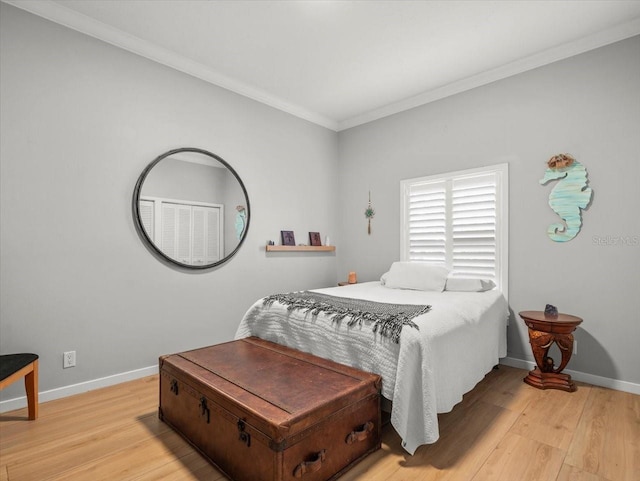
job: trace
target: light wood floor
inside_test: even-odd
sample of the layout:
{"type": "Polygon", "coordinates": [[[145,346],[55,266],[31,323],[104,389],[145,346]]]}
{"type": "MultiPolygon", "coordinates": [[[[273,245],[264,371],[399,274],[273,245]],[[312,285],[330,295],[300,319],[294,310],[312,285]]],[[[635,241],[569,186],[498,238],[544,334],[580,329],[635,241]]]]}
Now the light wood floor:
{"type": "MultiPolygon", "coordinates": [[[[436,444],[420,447],[414,456],[407,455],[400,446],[400,439],[389,424],[383,429],[383,447],[343,475],[340,481],[483,480],[523,481],[529,480],[580,481],[640,481],[640,396],[582,384],[575,393],[550,390],[541,391],[522,383],[525,371],[503,366],[492,372],[449,413],[440,416],[440,439],[436,444]]],[[[26,409],[0,415],[0,481],[103,480],[115,481],[136,480],[216,480],[225,478],[157,417],[158,377],[153,376],[95,391],[41,404],[39,420],[26,421],[26,409]]]]}

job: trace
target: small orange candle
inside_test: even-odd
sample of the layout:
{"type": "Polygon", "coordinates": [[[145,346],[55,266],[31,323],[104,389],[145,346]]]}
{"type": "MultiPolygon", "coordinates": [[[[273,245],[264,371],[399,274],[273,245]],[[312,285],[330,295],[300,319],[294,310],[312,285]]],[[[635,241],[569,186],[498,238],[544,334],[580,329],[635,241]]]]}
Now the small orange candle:
{"type": "Polygon", "coordinates": [[[348,282],[349,284],[353,284],[357,283],[357,279],[356,274],[355,272],[349,272],[348,277],[348,282]]]}

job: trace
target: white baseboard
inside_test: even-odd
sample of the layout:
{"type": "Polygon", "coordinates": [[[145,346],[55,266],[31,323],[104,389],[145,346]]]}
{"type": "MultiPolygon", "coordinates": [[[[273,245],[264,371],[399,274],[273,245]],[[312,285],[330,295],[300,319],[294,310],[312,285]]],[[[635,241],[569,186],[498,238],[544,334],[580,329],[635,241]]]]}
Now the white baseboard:
{"type": "MultiPolygon", "coordinates": [[[[583,382],[594,385],[634,394],[640,394],[640,384],[623,381],[604,377],[582,372],[565,369],[563,373],[570,374],[573,380],[583,382]]],[[[500,360],[500,364],[527,370],[531,370],[536,367],[535,363],[530,361],[509,357],[505,357],[500,360]]]]}
{"type": "MultiPolygon", "coordinates": [[[[45,391],[39,393],[39,402],[45,402],[89,391],[156,374],[158,373],[158,365],[148,367],[63,387],[45,391]]],[[[578,371],[564,370],[563,372],[571,375],[574,380],[594,385],[635,394],[640,394],[640,384],[617,380],[578,371]]],[[[0,401],[0,413],[6,412],[26,407],[27,401],[26,396],[2,401],[0,401]]],[[[530,370],[535,368],[535,363],[517,358],[505,357],[500,360],[501,364],[521,369],[530,370]]]]}
{"type": "MultiPolygon", "coordinates": [[[[39,393],[39,401],[40,403],[57,399],[93,390],[118,384],[124,382],[156,374],[158,373],[158,365],[148,367],[109,376],[76,384],[45,391],[39,393]]],[[[27,399],[24,395],[23,397],[0,401],[0,413],[11,411],[22,408],[27,407],[27,399]]]]}

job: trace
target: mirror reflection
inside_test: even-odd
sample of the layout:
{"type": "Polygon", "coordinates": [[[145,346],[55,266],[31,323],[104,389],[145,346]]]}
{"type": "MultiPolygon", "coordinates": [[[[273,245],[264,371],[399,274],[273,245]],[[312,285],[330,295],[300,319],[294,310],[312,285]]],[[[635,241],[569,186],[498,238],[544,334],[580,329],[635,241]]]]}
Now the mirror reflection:
{"type": "Polygon", "coordinates": [[[141,175],[134,193],[134,215],[138,229],[153,251],[165,260],[184,267],[207,268],[221,264],[235,254],[246,236],[249,219],[249,201],[243,183],[233,168],[217,155],[196,148],[182,148],[165,153],[153,161],[141,175]]]}

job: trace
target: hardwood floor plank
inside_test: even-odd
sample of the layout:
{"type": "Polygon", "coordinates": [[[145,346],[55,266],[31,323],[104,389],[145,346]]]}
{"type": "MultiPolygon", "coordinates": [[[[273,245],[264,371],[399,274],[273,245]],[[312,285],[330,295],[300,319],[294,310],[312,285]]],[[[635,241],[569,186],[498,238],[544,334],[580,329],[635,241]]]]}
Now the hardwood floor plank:
{"type": "Polygon", "coordinates": [[[495,449],[472,481],[555,481],[562,465],[565,454],[564,450],[509,432],[495,449]]]}
{"type": "Polygon", "coordinates": [[[174,460],[161,466],[157,469],[146,472],[131,481],[197,481],[204,480],[211,481],[226,480],[225,476],[221,473],[202,456],[198,452],[193,451],[180,458],[174,460]]]}
{"type": "Polygon", "coordinates": [[[564,463],[556,481],[612,481],[591,473],[586,472],[576,467],[564,463]]]}
{"type": "Polygon", "coordinates": [[[470,397],[480,395],[484,402],[489,403],[520,413],[533,401],[542,396],[544,391],[534,388],[524,383],[523,379],[526,375],[526,371],[501,365],[498,370],[492,371],[492,375],[487,378],[487,385],[477,386],[483,392],[475,393],[476,389],[470,392],[470,397]]]}
{"type": "Polygon", "coordinates": [[[566,452],[573,438],[575,430],[583,412],[588,397],[590,393],[590,385],[580,384],[577,391],[571,393],[553,389],[545,390],[529,403],[511,430],[511,432],[561,449],[566,452]]]}
{"type": "Polygon", "coordinates": [[[593,386],[565,461],[568,464],[613,481],[637,481],[640,477],[640,396],[593,386]]]}
{"type": "Polygon", "coordinates": [[[13,413],[0,416],[0,452],[11,453],[11,446],[28,441],[33,448],[39,443],[44,443],[61,438],[60,433],[66,429],[75,429],[75,423],[86,421],[94,428],[111,423],[120,419],[126,419],[135,413],[148,412],[151,403],[157,404],[157,375],[154,380],[149,379],[145,384],[137,383],[132,386],[128,383],[52,401],[41,404],[37,422],[21,420],[17,422],[13,413]],[[37,431],[37,439],[32,435],[37,431]],[[5,417],[9,419],[6,423],[5,417]]]}
{"type": "MultiPolygon", "coordinates": [[[[150,396],[157,396],[158,374],[129,381],[105,388],[96,389],[64,398],[41,403],[39,407],[39,420],[42,415],[50,416],[68,412],[72,414],[99,408],[100,404],[108,404],[125,395],[132,399],[150,396]]],[[[0,429],[4,430],[13,425],[24,426],[29,424],[26,419],[27,407],[10,412],[0,414],[0,429]]]]}
{"type": "Polygon", "coordinates": [[[64,472],[80,462],[84,464],[96,462],[110,453],[120,451],[123,446],[129,446],[143,439],[161,435],[170,429],[153,416],[146,423],[133,421],[113,429],[102,429],[98,431],[87,430],[81,428],[75,433],[64,432],[57,447],[53,442],[46,450],[38,449],[25,449],[12,461],[8,465],[11,480],[43,480],[64,472]]]}
{"type": "Polygon", "coordinates": [[[404,459],[400,464],[399,479],[421,481],[470,481],[517,419],[518,413],[479,400],[464,410],[454,410],[450,413],[441,416],[445,428],[441,429],[440,439],[434,444],[421,446],[412,457],[404,453],[404,459]]]}
{"type": "Polygon", "coordinates": [[[132,404],[127,398],[120,402],[116,402],[108,409],[73,416],[47,417],[42,416],[37,425],[26,427],[23,433],[12,433],[8,435],[4,432],[0,434],[2,438],[1,448],[5,462],[9,464],[27,456],[29,452],[49,452],[53,450],[63,450],[67,444],[74,445],[78,439],[82,439],[88,436],[101,436],[102,432],[117,431],[132,423],[136,418],[149,415],[157,416],[154,411],[148,412],[149,406],[145,406],[136,402],[132,404]]]}
{"type": "MultiPolygon", "coordinates": [[[[401,448],[401,439],[389,424],[383,428],[382,448],[359,463],[341,477],[339,481],[527,481],[638,481],[640,477],[640,396],[580,384],[576,393],[536,389],[523,383],[524,370],[501,366],[499,370],[491,372],[449,413],[439,415],[440,439],[434,444],[420,447],[412,457],[401,448]]],[[[157,418],[158,376],[150,377],[42,404],[38,421],[26,421],[19,417],[20,410],[0,415],[0,481],[115,480],[119,481],[196,480],[222,481],[224,477],[182,438],[157,418]]]]}
{"type": "Polygon", "coordinates": [[[152,471],[172,461],[176,458],[180,458],[192,452],[193,448],[174,431],[168,430],[134,445],[121,444],[119,450],[112,451],[95,461],[85,462],[73,468],[56,475],[41,479],[48,481],[84,481],[88,480],[97,481],[130,481],[149,471],[152,471]]]}

